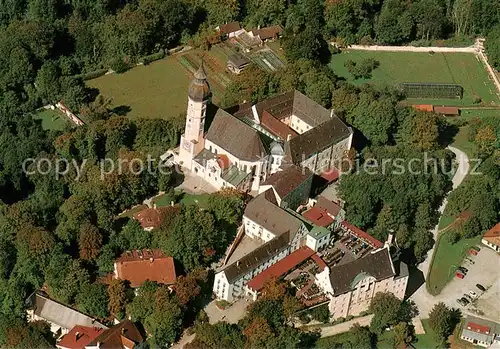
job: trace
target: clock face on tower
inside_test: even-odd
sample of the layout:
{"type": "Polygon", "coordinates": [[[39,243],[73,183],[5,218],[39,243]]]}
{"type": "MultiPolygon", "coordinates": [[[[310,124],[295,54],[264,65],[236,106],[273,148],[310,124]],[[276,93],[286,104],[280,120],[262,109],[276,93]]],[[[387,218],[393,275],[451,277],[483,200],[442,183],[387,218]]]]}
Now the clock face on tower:
{"type": "Polygon", "coordinates": [[[189,151],[191,150],[191,146],[192,144],[189,140],[185,139],[184,138],[183,143],[182,145],[184,149],[189,151]]]}

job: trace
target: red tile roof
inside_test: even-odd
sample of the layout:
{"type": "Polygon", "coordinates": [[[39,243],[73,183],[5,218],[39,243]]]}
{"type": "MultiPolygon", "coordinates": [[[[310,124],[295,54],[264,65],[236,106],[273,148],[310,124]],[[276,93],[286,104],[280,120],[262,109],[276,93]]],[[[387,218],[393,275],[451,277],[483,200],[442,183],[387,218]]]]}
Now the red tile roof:
{"type": "Polygon", "coordinates": [[[322,270],[327,267],[327,265],[323,259],[319,256],[316,254],[314,254],[311,258],[321,269],[322,270]]]}
{"type": "Polygon", "coordinates": [[[241,27],[239,22],[233,22],[225,24],[219,26],[219,32],[222,34],[230,34],[230,33],[238,31],[241,27]]]}
{"type": "Polygon", "coordinates": [[[328,213],[324,210],[316,206],[313,206],[312,208],[306,211],[302,214],[305,218],[316,225],[324,227],[328,227],[330,225],[334,222],[334,219],[328,215],[328,213]]]}
{"type": "Polygon", "coordinates": [[[249,281],[247,285],[250,288],[255,291],[260,291],[265,283],[267,281],[274,277],[279,277],[286,273],[316,253],[313,250],[306,246],[303,246],[272,266],[262,272],[249,281]]]}
{"type": "Polygon", "coordinates": [[[320,176],[327,181],[330,182],[337,180],[340,176],[340,172],[336,168],[332,168],[323,172],[320,176]]]}
{"type": "Polygon", "coordinates": [[[262,114],[260,122],[262,126],[275,135],[279,137],[283,140],[287,140],[289,135],[293,138],[298,135],[294,130],[287,125],[276,118],[272,115],[265,109],[262,114]]]}
{"type": "Polygon", "coordinates": [[[99,346],[100,349],[122,349],[126,348],[131,349],[135,347],[139,343],[143,342],[143,338],[139,331],[132,321],[128,320],[123,320],[123,321],[104,331],[89,344],[89,346],[99,346]]]}
{"type": "Polygon", "coordinates": [[[256,30],[252,30],[252,32],[256,33],[259,37],[261,40],[265,40],[275,38],[283,31],[283,28],[279,25],[275,25],[273,26],[267,27],[256,30]]]}
{"type": "Polygon", "coordinates": [[[376,248],[380,248],[383,247],[383,243],[378,240],[372,236],[346,221],[343,221],[341,224],[343,227],[350,231],[359,238],[365,241],[369,244],[376,248]]]}
{"type": "Polygon", "coordinates": [[[156,228],[160,226],[163,221],[163,219],[167,213],[169,209],[168,207],[160,207],[158,208],[146,208],[142,210],[133,216],[134,219],[137,220],[144,229],[149,228],[156,228]]]}
{"type": "Polygon", "coordinates": [[[439,114],[450,115],[459,115],[460,113],[460,112],[459,108],[455,107],[449,107],[441,106],[443,107],[435,106],[434,107],[434,112],[439,114]]]}
{"type": "Polygon", "coordinates": [[[225,170],[229,168],[231,164],[230,165],[230,161],[227,155],[222,154],[218,154],[220,155],[217,155],[217,162],[219,166],[222,170],[225,170]]]}
{"type": "Polygon", "coordinates": [[[330,200],[329,200],[322,196],[319,196],[317,202],[315,206],[323,210],[324,210],[331,215],[335,217],[339,214],[342,209],[340,205],[330,200]]]}
{"type": "Polygon", "coordinates": [[[468,322],[467,325],[467,329],[478,333],[489,334],[490,332],[490,328],[486,326],[477,324],[472,322],[468,322]]]}
{"type": "Polygon", "coordinates": [[[413,108],[422,111],[433,112],[434,110],[433,105],[431,104],[421,104],[417,105],[412,105],[413,108]]]}
{"type": "Polygon", "coordinates": [[[500,246],[500,223],[497,223],[496,225],[489,230],[484,234],[483,238],[489,242],[498,246],[500,246]]]}
{"type": "Polygon", "coordinates": [[[58,347],[72,349],[79,349],[83,348],[91,342],[105,330],[103,328],[95,327],[90,327],[77,325],[70,330],[67,334],[63,336],[57,344],[58,347]]]}
{"type": "Polygon", "coordinates": [[[131,287],[137,287],[141,285],[147,280],[153,281],[164,284],[173,284],[176,280],[176,275],[174,261],[172,257],[164,255],[162,251],[158,249],[150,250],[145,249],[143,250],[138,250],[128,251],[123,254],[115,262],[116,275],[119,279],[126,280],[130,282],[131,287]]]}

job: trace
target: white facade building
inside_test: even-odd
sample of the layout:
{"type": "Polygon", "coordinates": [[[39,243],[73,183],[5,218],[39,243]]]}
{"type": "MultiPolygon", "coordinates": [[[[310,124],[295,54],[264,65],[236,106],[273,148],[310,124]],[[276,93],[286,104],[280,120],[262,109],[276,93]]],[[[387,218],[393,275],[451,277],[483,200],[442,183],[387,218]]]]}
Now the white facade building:
{"type": "Polygon", "coordinates": [[[174,160],[187,171],[203,178],[216,188],[232,187],[242,190],[258,191],[261,184],[271,175],[292,164],[301,167],[307,167],[314,173],[319,174],[323,171],[340,164],[341,159],[351,146],[353,133],[332,111],[327,110],[298,91],[284,93],[253,105],[243,104],[232,108],[231,112],[219,109],[216,113],[206,133],[205,122],[207,115],[207,107],[210,101],[210,89],[202,64],[189,87],[186,123],[179,150],[174,160]]]}
{"type": "Polygon", "coordinates": [[[336,318],[359,315],[362,311],[367,311],[373,297],[379,292],[388,292],[392,293],[397,297],[402,300],[405,294],[409,276],[408,269],[406,264],[398,261],[395,268],[388,246],[387,246],[366,256],[349,263],[333,267],[326,267],[314,277],[319,288],[323,290],[330,299],[329,306],[329,310],[332,317],[336,318]]]}
{"type": "Polygon", "coordinates": [[[216,274],[214,282],[213,291],[217,298],[230,302],[248,293],[245,287],[248,282],[258,274],[276,263],[300,247],[303,242],[308,231],[303,222],[269,200],[269,191],[259,195],[247,204],[244,215],[243,221],[246,237],[263,243],[240,259],[231,263],[216,274]]]}

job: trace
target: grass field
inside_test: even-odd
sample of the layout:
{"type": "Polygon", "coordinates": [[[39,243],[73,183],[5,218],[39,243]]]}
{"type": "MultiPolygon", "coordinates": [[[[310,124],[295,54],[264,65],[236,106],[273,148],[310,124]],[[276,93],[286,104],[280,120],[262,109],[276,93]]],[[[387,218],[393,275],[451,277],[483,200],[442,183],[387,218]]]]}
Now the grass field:
{"type": "Polygon", "coordinates": [[[500,105],[500,101],[495,93],[495,87],[488,78],[486,70],[473,54],[465,53],[436,53],[432,54],[407,52],[379,52],[350,50],[333,56],[330,66],[335,73],[351,81],[353,77],[343,65],[348,60],[359,61],[366,58],[373,58],[380,62],[380,66],[373,71],[371,79],[359,79],[352,82],[356,84],[373,83],[380,86],[385,85],[393,86],[403,82],[457,83],[464,88],[464,95],[462,100],[452,99],[443,100],[431,99],[424,100],[410,99],[409,102],[418,104],[423,103],[446,105],[473,105],[473,97],[477,95],[482,99],[484,105],[500,105]]]}
{"type": "Polygon", "coordinates": [[[468,239],[463,239],[454,244],[450,243],[447,237],[447,233],[442,233],[438,239],[431,264],[429,274],[426,281],[428,292],[436,296],[454,276],[454,271],[462,262],[469,248],[479,243],[482,238],[479,236],[468,239]]]}
{"type": "MultiPolygon", "coordinates": [[[[185,193],[183,193],[179,201],[179,203],[186,205],[186,206],[195,204],[200,206],[202,208],[208,207],[208,200],[211,194],[204,194],[196,195],[185,193]]],[[[153,201],[158,207],[167,206],[171,204],[170,199],[168,195],[164,194],[157,197],[153,201]]]]}
{"type": "Polygon", "coordinates": [[[146,66],[137,66],[122,74],[109,74],[87,82],[88,86],[99,90],[101,94],[112,99],[112,107],[126,107],[130,108],[127,115],[133,118],[143,117],[148,118],[168,118],[176,116],[186,111],[188,86],[201,61],[201,57],[204,56],[204,66],[213,95],[214,103],[218,101],[225,88],[231,81],[230,75],[225,71],[226,61],[222,50],[217,48],[208,52],[202,52],[198,50],[192,50],[182,54],[165,58],[146,66]]]}
{"type": "Polygon", "coordinates": [[[191,77],[175,57],[169,57],[146,66],[138,66],[122,74],[110,74],[88,81],[87,84],[91,87],[99,89],[101,94],[112,99],[113,107],[128,106],[130,110],[127,115],[134,118],[142,117],[149,118],[167,118],[176,116],[186,110],[187,102],[187,90],[191,77]]]}
{"type": "Polygon", "coordinates": [[[42,124],[42,128],[45,130],[57,130],[62,131],[69,123],[68,119],[60,112],[58,110],[54,110],[46,109],[33,114],[33,118],[36,120],[41,120],[42,124]]]}
{"type": "Polygon", "coordinates": [[[426,333],[422,334],[416,335],[416,341],[411,344],[417,349],[427,349],[442,348],[442,347],[436,339],[435,337],[436,337],[433,330],[431,329],[427,319],[423,319],[422,322],[423,327],[426,333]]]}

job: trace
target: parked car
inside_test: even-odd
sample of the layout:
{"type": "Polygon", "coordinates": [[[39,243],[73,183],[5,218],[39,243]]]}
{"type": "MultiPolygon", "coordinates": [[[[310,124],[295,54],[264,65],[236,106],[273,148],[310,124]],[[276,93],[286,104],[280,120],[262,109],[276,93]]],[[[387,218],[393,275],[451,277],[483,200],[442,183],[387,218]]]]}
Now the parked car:
{"type": "Polygon", "coordinates": [[[478,296],[475,292],[471,290],[470,292],[469,290],[469,295],[474,299],[478,297],[478,296]]]}
{"type": "Polygon", "coordinates": [[[463,297],[464,298],[470,302],[472,302],[472,300],[473,300],[471,296],[467,294],[464,294],[463,297]]]}
{"type": "Polygon", "coordinates": [[[461,267],[456,268],[461,271],[465,274],[468,272],[468,269],[464,267],[460,266],[461,267]]]}
{"type": "Polygon", "coordinates": [[[472,248],[468,250],[468,253],[475,256],[478,254],[478,251],[474,249],[473,250],[472,248]]]}
{"type": "Polygon", "coordinates": [[[465,276],[466,275],[461,272],[457,270],[455,273],[455,276],[459,278],[459,279],[463,279],[465,276]]]}
{"type": "Polygon", "coordinates": [[[466,306],[466,303],[461,300],[463,299],[458,299],[456,300],[457,302],[458,303],[462,306],[466,306]]]}
{"type": "Polygon", "coordinates": [[[485,287],[480,284],[476,284],[476,287],[483,292],[487,291],[486,290],[485,287]]]}
{"type": "Polygon", "coordinates": [[[464,305],[468,305],[470,303],[469,300],[468,300],[464,297],[461,298],[461,300],[466,304],[464,305]]]}

